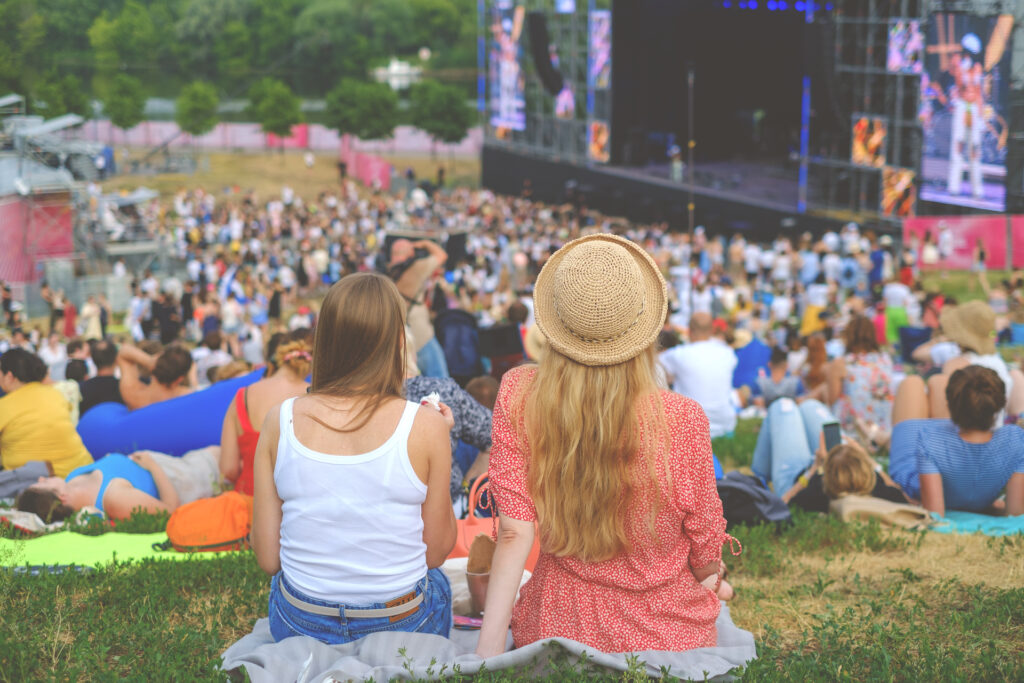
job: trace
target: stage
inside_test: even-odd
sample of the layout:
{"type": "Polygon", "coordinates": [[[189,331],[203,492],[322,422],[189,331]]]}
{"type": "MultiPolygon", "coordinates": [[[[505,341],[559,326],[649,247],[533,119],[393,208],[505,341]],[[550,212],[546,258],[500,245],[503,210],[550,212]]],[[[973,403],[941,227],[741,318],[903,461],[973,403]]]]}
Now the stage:
{"type": "MultiPolygon", "coordinates": [[[[669,222],[671,229],[682,230],[687,227],[687,209],[691,193],[690,184],[671,180],[669,166],[664,164],[635,167],[571,164],[519,153],[485,143],[482,158],[482,181],[485,186],[502,193],[521,194],[524,179],[530,179],[532,198],[546,202],[565,203],[568,199],[567,186],[578,188],[585,205],[611,215],[620,215],[639,222],[669,222]]],[[[781,160],[775,162],[712,162],[696,165],[693,190],[696,223],[715,233],[741,232],[762,239],[771,239],[782,229],[795,234],[808,230],[816,234],[840,227],[847,221],[828,216],[797,213],[798,167],[781,160]]]]}

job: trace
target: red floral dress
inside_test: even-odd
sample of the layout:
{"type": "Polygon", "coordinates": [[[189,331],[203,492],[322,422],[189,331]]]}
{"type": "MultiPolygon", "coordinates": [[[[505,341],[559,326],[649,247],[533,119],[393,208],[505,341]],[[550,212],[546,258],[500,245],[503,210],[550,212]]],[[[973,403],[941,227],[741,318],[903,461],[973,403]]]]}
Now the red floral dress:
{"type": "MultiPolygon", "coordinates": [[[[715,623],[721,605],[715,593],[698,583],[691,570],[720,560],[723,543],[729,538],[716,486],[707,416],[696,402],[665,390],[660,394],[671,439],[668,453],[653,453],[658,486],[621,509],[627,517],[632,551],[605,562],[587,563],[572,557],[556,557],[542,551],[531,579],[523,586],[513,612],[511,626],[517,648],[546,637],[565,637],[609,653],[650,650],[677,651],[716,645],[715,623]],[[646,519],[656,495],[660,500],[652,539],[646,519]]],[[[529,494],[526,472],[530,458],[523,417],[514,425],[509,416],[513,397],[523,395],[536,370],[525,366],[505,374],[493,413],[493,444],[490,459],[490,485],[500,512],[514,519],[536,521],[536,510],[529,494]]],[[[641,442],[643,457],[634,458],[633,473],[640,481],[650,477],[649,451],[654,445],[641,442]]],[[[580,491],[565,491],[565,495],[586,495],[580,491]]]]}

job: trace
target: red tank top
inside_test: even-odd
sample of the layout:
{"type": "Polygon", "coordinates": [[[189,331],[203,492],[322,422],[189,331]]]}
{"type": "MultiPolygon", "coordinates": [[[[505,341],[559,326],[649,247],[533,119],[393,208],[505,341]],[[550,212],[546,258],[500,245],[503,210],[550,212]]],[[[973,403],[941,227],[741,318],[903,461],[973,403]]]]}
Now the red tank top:
{"type": "Polygon", "coordinates": [[[235,486],[235,490],[250,496],[254,495],[254,481],[253,476],[254,456],[260,433],[254,429],[249,418],[246,402],[247,387],[241,387],[235,395],[236,411],[241,428],[241,432],[238,437],[238,447],[241,460],[241,471],[235,486]]]}

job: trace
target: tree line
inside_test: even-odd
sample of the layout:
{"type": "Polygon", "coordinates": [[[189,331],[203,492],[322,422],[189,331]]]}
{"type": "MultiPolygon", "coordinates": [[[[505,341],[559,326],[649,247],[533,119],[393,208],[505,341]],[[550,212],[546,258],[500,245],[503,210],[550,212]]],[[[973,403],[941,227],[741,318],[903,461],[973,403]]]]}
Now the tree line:
{"type": "Polygon", "coordinates": [[[396,55],[417,61],[421,48],[429,48],[428,70],[473,73],[476,65],[476,0],[0,0],[0,93],[17,92],[27,96],[32,111],[51,117],[71,112],[91,116],[91,101],[100,100],[105,114],[117,126],[128,129],[141,121],[148,96],[176,97],[176,121],[186,132],[200,136],[217,124],[217,108],[222,98],[247,97],[249,102],[248,114],[268,132],[284,136],[302,117],[300,97],[327,98],[326,125],[365,138],[387,137],[400,121],[415,124],[440,141],[459,141],[474,118],[466,101],[472,89],[428,79],[410,88],[406,110],[400,109],[398,95],[384,85],[367,80],[370,69],[396,55]]]}

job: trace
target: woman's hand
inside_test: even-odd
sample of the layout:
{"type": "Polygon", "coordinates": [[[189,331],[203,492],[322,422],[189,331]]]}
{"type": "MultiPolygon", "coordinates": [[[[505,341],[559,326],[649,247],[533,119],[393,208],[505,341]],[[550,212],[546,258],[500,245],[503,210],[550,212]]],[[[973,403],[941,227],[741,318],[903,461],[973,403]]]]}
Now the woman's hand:
{"type": "Polygon", "coordinates": [[[449,431],[454,428],[455,423],[453,414],[449,406],[443,402],[439,402],[438,409],[447,424],[449,431]]]}
{"type": "Polygon", "coordinates": [[[139,451],[131,454],[129,457],[130,459],[144,469],[151,472],[155,466],[155,463],[150,454],[144,451],[139,451]]]}

